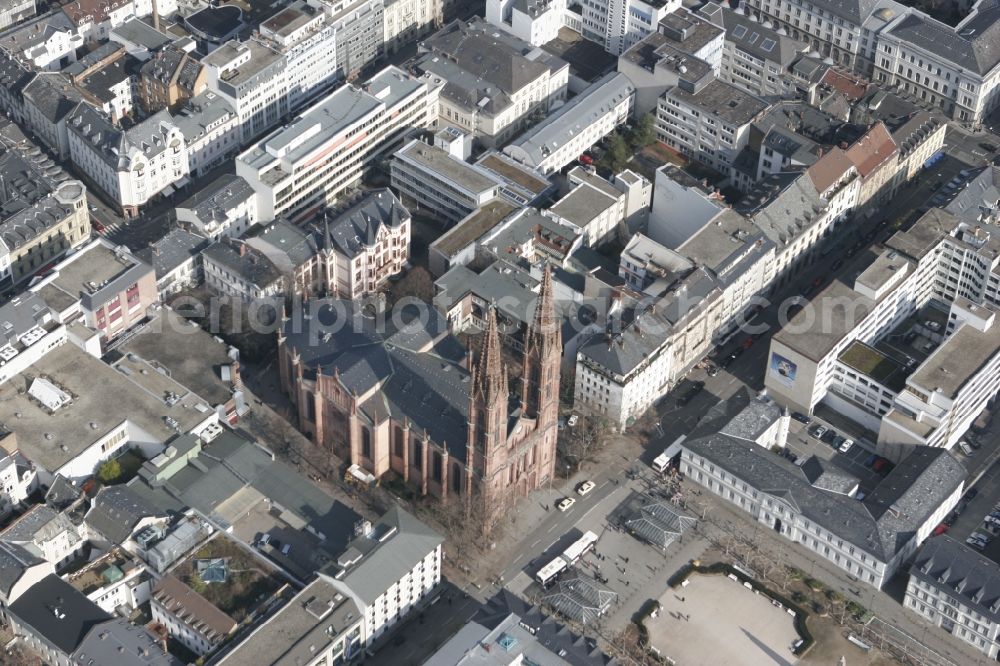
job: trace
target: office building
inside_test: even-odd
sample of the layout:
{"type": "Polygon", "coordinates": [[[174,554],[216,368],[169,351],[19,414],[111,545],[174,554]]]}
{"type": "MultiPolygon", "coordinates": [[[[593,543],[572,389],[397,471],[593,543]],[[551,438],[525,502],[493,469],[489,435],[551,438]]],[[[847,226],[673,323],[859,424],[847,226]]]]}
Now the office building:
{"type": "Polygon", "coordinates": [[[244,42],[230,41],[207,55],[201,61],[207,72],[207,87],[224,98],[232,107],[238,117],[241,131],[241,144],[245,145],[283,121],[289,112],[288,73],[286,58],[275,49],[258,40],[252,39],[244,42]]]}
{"type": "Polygon", "coordinates": [[[437,98],[442,83],[414,77],[390,65],[360,87],[345,84],[283,128],[266,137],[239,155],[236,161],[236,173],[247,181],[257,194],[259,217],[264,222],[282,215],[300,221],[334,203],[348,187],[360,179],[364,167],[373,159],[391,149],[415,128],[432,127],[437,117],[437,98]]]}
{"type": "Polygon", "coordinates": [[[918,553],[911,567],[903,605],[923,619],[983,653],[990,659],[995,659],[1000,651],[1000,567],[993,561],[948,535],[940,535],[927,540],[918,553]]]}
{"type": "Polygon", "coordinates": [[[569,75],[568,64],[510,35],[503,33],[480,19],[467,23],[454,21],[420,43],[416,68],[427,77],[438,78],[443,82],[438,113],[442,124],[452,125],[470,134],[482,144],[489,147],[501,145],[512,138],[530,122],[541,120],[557,103],[566,100],[569,75]]]}
{"type": "Polygon", "coordinates": [[[649,34],[656,31],[660,21],[681,7],[681,3],[676,0],[610,0],[606,2],[596,2],[589,0],[582,3],[581,22],[583,36],[603,46],[606,51],[616,56],[626,51],[649,34]]]}
{"type": "Polygon", "coordinates": [[[626,75],[619,73],[609,73],[509,144],[503,149],[505,154],[546,175],[558,171],[575,160],[583,153],[627,121],[631,115],[635,89],[626,75]]]}
{"type": "Polygon", "coordinates": [[[295,113],[329,89],[341,79],[337,64],[336,28],[322,10],[302,0],[297,0],[284,8],[261,24],[259,30],[260,38],[285,56],[288,113],[295,113]]]}
{"type": "Polygon", "coordinates": [[[773,408],[771,419],[755,418],[757,411],[748,407],[729,420],[722,419],[719,430],[683,441],[680,468],[686,478],[753,516],[765,529],[772,530],[874,588],[882,588],[959,501],[968,472],[948,451],[917,446],[862,499],[858,499],[859,480],[837,466],[813,456],[800,467],[754,442],[763,429],[769,429],[782,410],[773,408]]]}
{"type": "Polygon", "coordinates": [[[173,192],[175,186],[180,186],[187,182],[189,163],[184,136],[167,111],[162,110],[127,130],[119,130],[102,113],[82,104],[68,120],[70,157],[91,184],[104,192],[126,217],[136,217],[143,206],[156,196],[173,192]]]}
{"type": "Polygon", "coordinates": [[[360,532],[339,557],[320,573],[320,579],[325,581],[335,590],[351,600],[363,616],[363,637],[365,645],[369,645],[405,617],[412,608],[430,596],[441,580],[442,546],[444,538],[398,506],[393,506],[374,523],[362,521],[360,532]]]}

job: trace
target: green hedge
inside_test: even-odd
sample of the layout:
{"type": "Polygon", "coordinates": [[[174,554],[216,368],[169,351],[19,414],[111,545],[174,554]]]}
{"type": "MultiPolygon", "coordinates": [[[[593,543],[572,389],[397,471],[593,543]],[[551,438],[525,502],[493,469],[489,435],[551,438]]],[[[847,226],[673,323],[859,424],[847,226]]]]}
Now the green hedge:
{"type": "MultiPolygon", "coordinates": [[[[712,574],[735,575],[740,583],[750,582],[754,588],[769,598],[775,600],[783,606],[795,612],[794,625],[796,630],[803,642],[795,652],[796,656],[801,656],[816,642],[807,625],[808,611],[802,606],[781,594],[772,590],[726,563],[718,562],[708,566],[702,566],[689,562],[681,567],[675,574],[668,579],[668,585],[672,588],[677,588],[694,573],[705,574],[712,574]]],[[[639,623],[641,628],[640,632],[644,631],[644,625],[639,623]]]]}

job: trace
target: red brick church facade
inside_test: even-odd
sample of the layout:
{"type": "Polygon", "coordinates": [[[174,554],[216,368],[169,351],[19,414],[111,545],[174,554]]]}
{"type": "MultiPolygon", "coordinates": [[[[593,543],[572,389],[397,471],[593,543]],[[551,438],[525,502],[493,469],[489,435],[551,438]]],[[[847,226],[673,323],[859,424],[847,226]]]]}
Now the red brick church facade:
{"type": "Polygon", "coordinates": [[[487,505],[498,509],[550,482],[554,471],[558,428],[560,359],[562,351],[560,325],[555,309],[551,272],[546,268],[540,286],[533,319],[525,337],[520,387],[516,395],[511,394],[495,314],[491,309],[478,354],[447,360],[441,350],[458,346],[451,334],[407,336],[403,342],[375,334],[350,337],[338,348],[336,337],[306,347],[306,338],[284,325],[278,332],[280,386],[297,407],[300,429],[318,443],[380,478],[394,472],[423,495],[471,497],[474,492],[482,492],[487,505]],[[359,354],[365,358],[363,378],[356,371],[359,354]]]}

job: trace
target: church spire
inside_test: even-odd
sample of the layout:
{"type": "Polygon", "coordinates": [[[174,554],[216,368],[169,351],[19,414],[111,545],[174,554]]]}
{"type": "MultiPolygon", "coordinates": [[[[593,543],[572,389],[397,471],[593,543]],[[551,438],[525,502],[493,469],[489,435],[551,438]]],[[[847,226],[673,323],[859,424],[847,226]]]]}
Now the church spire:
{"type": "Polygon", "coordinates": [[[481,349],[475,371],[476,391],[481,394],[485,402],[490,403],[498,396],[506,396],[507,390],[507,375],[501,361],[501,347],[495,309],[490,306],[487,319],[487,327],[483,334],[481,349]]]}
{"type": "Polygon", "coordinates": [[[560,322],[555,309],[554,291],[550,266],[546,265],[544,269],[533,318],[525,339],[521,391],[521,402],[523,414],[537,419],[541,410],[545,409],[557,395],[559,376],[559,366],[562,352],[560,322]]]}

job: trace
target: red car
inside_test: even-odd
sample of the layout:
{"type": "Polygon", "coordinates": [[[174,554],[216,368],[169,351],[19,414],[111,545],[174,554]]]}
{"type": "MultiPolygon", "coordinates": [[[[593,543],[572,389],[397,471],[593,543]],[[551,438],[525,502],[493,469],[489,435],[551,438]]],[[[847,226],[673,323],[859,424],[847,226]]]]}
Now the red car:
{"type": "Polygon", "coordinates": [[[99,233],[103,233],[105,230],[105,228],[103,224],[95,220],[92,221],[92,226],[94,230],[95,230],[99,233]]]}
{"type": "Polygon", "coordinates": [[[932,536],[938,536],[944,534],[949,531],[950,527],[944,523],[940,523],[933,531],[932,536]]]}
{"type": "Polygon", "coordinates": [[[593,158],[586,154],[582,154],[579,158],[579,163],[589,166],[593,165],[594,161],[593,158]]]}
{"type": "Polygon", "coordinates": [[[751,348],[753,346],[754,342],[754,338],[752,337],[748,337],[743,341],[742,346],[742,348],[746,350],[751,348]]]}

